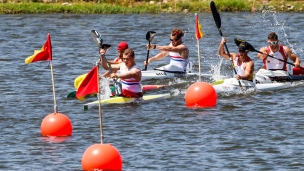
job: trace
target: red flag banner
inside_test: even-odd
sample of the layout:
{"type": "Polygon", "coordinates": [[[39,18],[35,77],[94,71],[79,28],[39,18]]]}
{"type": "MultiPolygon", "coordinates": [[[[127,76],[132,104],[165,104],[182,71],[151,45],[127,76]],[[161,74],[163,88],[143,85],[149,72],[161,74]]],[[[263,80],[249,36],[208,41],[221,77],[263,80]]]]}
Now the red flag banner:
{"type": "Polygon", "coordinates": [[[99,87],[98,80],[99,82],[98,70],[98,66],[95,66],[87,75],[82,82],[79,87],[76,93],[76,98],[82,101],[83,101],[85,96],[89,94],[99,93],[99,87]]]}
{"type": "Polygon", "coordinates": [[[196,13],[196,30],[195,35],[197,40],[201,39],[204,35],[202,31],[202,27],[198,19],[198,15],[196,13]]]}
{"type": "Polygon", "coordinates": [[[27,64],[39,61],[51,61],[52,59],[52,47],[51,43],[50,34],[48,34],[47,37],[47,39],[44,45],[41,49],[42,50],[35,50],[33,55],[28,57],[28,58],[25,59],[25,64],[27,64]]]}

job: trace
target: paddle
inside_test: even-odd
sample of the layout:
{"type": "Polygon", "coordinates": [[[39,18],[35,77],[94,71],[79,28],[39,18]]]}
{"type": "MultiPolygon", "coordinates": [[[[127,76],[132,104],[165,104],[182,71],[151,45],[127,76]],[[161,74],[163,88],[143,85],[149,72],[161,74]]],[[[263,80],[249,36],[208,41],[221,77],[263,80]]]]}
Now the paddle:
{"type": "MultiPolygon", "coordinates": [[[[247,44],[248,50],[250,51],[257,52],[261,54],[263,54],[263,52],[257,50],[250,44],[244,40],[235,38],[234,40],[236,44],[237,45],[238,45],[242,42],[246,42],[247,44]]],[[[280,61],[282,62],[286,62],[286,63],[291,65],[294,66],[296,66],[292,63],[287,61],[285,61],[281,59],[279,59],[275,57],[268,54],[267,55],[267,56],[280,61]]],[[[303,71],[304,69],[303,67],[298,67],[301,68],[303,71]]]]}
{"type": "MultiPolygon", "coordinates": [[[[146,35],[146,40],[148,40],[148,43],[150,47],[151,42],[154,37],[156,33],[157,32],[152,31],[148,31],[146,35]]],[[[147,50],[146,64],[144,70],[147,70],[148,62],[149,54],[149,50],[147,50]]]]}
{"type": "MultiPolygon", "coordinates": [[[[223,36],[221,29],[221,20],[220,16],[218,12],[215,4],[214,1],[211,1],[210,4],[210,6],[214,20],[217,27],[221,36],[222,38],[223,36]]],[[[231,57],[227,46],[225,42],[224,45],[228,54],[230,61],[232,67],[235,74],[236,76],[237,74],[233,61],[231,57]]],[[[240,80],[238,80],[238,83],[241,89],[243,90],[243,88],[241,84],[240,80]]]]}
{"type": "MultiPolygon", "coordinates": [[[[103,40],[100,33],[98,31],[94,30],[91,31],[91,35],[93,39],[93,40],[99,48],[101,48],[105,50],[106,53],[111,47],[111,45],[107,44],[103,44],[103,40]]],[[[113,79],[115,87],[115,93],[116,95],[120,95],[121,93],[121,88],[119,84],[116,79],[113,79]]],[[[110,65],[106,57],[104,56],[106,62],[109,69],[111,75],[113,73],[112,69],[111,64],[110,65]]]]}

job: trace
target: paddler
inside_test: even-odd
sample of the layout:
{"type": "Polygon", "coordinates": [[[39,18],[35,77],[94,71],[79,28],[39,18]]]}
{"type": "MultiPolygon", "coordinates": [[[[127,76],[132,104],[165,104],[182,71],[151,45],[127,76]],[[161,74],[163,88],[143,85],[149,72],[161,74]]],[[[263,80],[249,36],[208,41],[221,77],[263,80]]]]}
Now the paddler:
{"type": "MultiPolygon", "coordinates": [[[[109,64],[115,64],[122,63],[123,61],[123,54],[126,49],[128,49],[128,45],[127,42],[121,42],[117,45],[117,49],[118,57],[117,57],[113,60],[112,61],[108,61],[109,64]]],[[[101,76],[104,77],[110,77],[110,71],[108,71],[106,72],[101,76]]],[[[101,65],[101,61],[99,59],[98,64],[99,65],[101,65]]]]}
{"type": "MultiPolygon", "coordinates": [[[[143,96],[141,85],[141,75],[142,77],[141,71],[137,65],[136,66],[134,50],[130,49],[125,49],[123,54],[122,63],[114,64],[109,64],[111,68],[114,72],[109,76],[114,79],[119,79],[120,77],[122,84],[122,89],[121,96],[125,97],[134,98],[139,98],[143,96]]],[[[109,70],[105,57],[105,51],[104,49],[100,49],[100,54],[102,62],[102,65],[104,69],[109,70]]]]}
{"type": "MultiPolygon", "coordinates": [[[[254,68],[254,64],[250,57],[248,55],[249,52],[247,48],[248,48],[246,42],[241,42],[238,47],[238,52],[240,53],[230,53],[230,57],[232,58],[234,65],[235,69],[237,73],[235,76],[235,78],[239,80],[239,79],[244,80],[253,81],[254,68]]],[[[226,43],[226,39],[224,38],[222,38],[218,48],[218,54],[224,58],[230,60],[228,53],[224,49],[224,44],[226,43]]]]}
{"type": "Polygon", "coordinates": [[[147,65],[146,66],[152,62],[153,61],[157,60],[161,60],[168,56],[170,56],[170,63],[167,65],[157,68],[155,68],[155,70],[168,71],[181,73],[186,72],[186,69],[189,62],[188,55],[189,57],[189,50],[185,43],[183,42],[182,37],[184,36],[184,32],[181,29],[177,28],[173,28],[170,35],[170,43],[167,45],[161,46],[154,44],[147,45],[147,49],[149,50],[156,49],[162,52],[148,59],[148,60],[147,64],[145,60],[144,65],[147,65]]]}
{"type": "Polygon", "coordinates": [[[260,52],[263,52],[263,54],[258,53],[257,56],[258,58],[263,60],[264,65],[264,69],[273,70],[287,70],[286,65],[287,59],[288,61],[288,58],[294,62],[294,66],[297,68],[301,67],[300,66],[300,59],[292,52],[288,46],[283,46],[278,39],[278,35],[274,32],[270,32],[268,36],[268,41],[267,39],[268,46],[264,47],[260,49],[260,52]],[[270,55],[276,58],[278,58],[276,59],[272,58],[266,55],[270,55]],[[282,60],[286,62],[279,61],[282,60]]]}

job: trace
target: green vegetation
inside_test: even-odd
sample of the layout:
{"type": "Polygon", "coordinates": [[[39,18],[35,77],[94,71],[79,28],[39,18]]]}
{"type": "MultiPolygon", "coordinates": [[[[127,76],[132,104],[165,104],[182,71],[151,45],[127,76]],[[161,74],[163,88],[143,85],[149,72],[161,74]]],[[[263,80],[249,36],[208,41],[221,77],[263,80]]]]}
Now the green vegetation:
{"type": "MultiPolygon", "coordinates": [[[[90,0],[85,0],[81,1],[77,0],[71,0],[67,2],[58,0],[18,0],[14,1],[6,0],[0,0],[0,14],[13,14],[53,13],[76,13],[91,14],[102,13],[106,14],[123,13],[163,13],[186,12],[209,12],[209,0],[156,0],[152,1],[148,0],[98,0],[94,1],[90,0]]],[[[278,11],[295,12],[303,12],[304,0],[232,0],[215,0],[217,6],[219,11],[231,12],[236,11],[259,11],[267,9],[278,11]]]]}

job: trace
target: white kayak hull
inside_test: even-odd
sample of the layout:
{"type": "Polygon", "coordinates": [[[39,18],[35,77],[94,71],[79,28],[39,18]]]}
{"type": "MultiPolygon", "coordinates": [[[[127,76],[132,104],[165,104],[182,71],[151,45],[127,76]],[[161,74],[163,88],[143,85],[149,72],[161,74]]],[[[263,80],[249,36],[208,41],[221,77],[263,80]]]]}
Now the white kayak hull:
{"type": "Polygon", "coordinates": [[[242,84],[243,90],[239,85],[238,80],[234,78],[229,78],[231,79],[226,79],[221,83],[213,86],[217,93],[233,93],[242,92],[244,89],[246,92],[253,91],[270,91],[275,90],[288,88],[292,86],[290,82],[278,83],[277,82],[273,83],[257,84],[252,83],[254,82],[244,80],[240,80],[241,86],[242,84]]]}
{"type": "MultiPolygon", "coordinates": [[[[135,103],[144,103],[156,101],[166,99],[171,97],[172,96],[168,93],[164,94],[152,95],[145,95],[141,98],[131,98],[121,97],[117,97],[106,99],[100,101],[101,105],[114,104],[118,104],[135,103]]],[[[92,102],[84,104],[84,110],[87,110],[93,106],[97,106],[99,105],[99,101],[97,100],[92,102]]]]}
{"type": "Polygon", "coordinates": [[[279,82],[289,82],[301,80],[304,80],[304,71],[298,68],[292,68],[287,71],[281,70],[272,70],[260,69],[255,75],[255,79],[256,83],[260,83],[262,84],[266,83],[279,82]]]}

